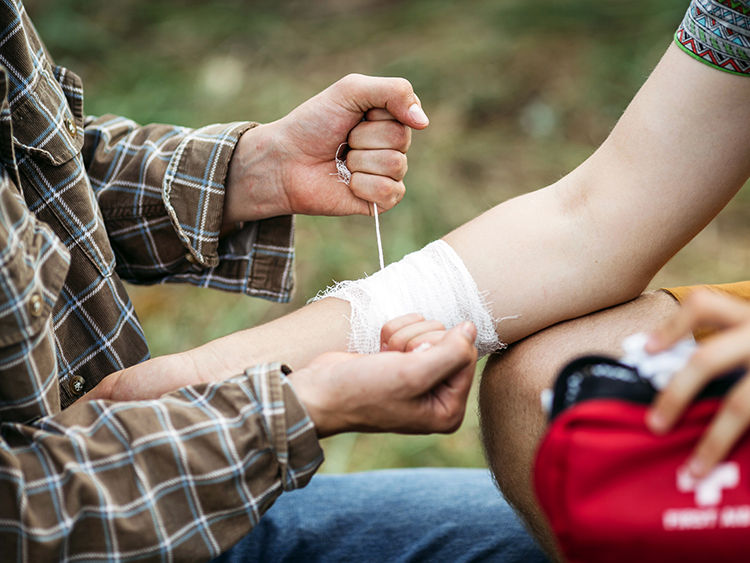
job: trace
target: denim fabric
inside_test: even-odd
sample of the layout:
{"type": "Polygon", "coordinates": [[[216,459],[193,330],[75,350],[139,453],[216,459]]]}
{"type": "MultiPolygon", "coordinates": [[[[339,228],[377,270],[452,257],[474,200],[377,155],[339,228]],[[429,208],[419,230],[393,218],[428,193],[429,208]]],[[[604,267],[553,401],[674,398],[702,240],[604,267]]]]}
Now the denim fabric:
{"type": "Polygon", "coordinates": [[[316,475],[306,488],[283,494],[251,533],[216,561],[222,563],[296,561],[312,562],[359,561],[420,561],[441,562],[492,561],[533,563],[548,561],[495,487],[488,472],[480,469],[403,469],[340,475],[316,475]]]}

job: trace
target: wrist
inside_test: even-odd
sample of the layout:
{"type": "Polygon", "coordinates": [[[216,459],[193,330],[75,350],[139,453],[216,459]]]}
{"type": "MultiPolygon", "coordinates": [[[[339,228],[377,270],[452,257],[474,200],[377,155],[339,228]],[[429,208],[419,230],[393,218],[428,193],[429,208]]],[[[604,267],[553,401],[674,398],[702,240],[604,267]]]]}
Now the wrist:
{"type": "Polygon", "coordinates": [[[222,224],[224,229],[243,222],[290,214],[291,210],[289,202],[283,187],[283,176],[280,165],[283,156],[282,149],[277,141],[277,128],[275,123],[258,125],[245,131],[240,137],[236,145],[230,161],[226,182],[222,224]]]}
{"type": "Polygon", "coordinates": [[[338,419],[336,411],[330,404],[331,394],[324,381],[309,367],[290,373],[287,377],[299,401],[305,408],[316,429],[318,438],[323,438],[346,431],[345,427],[338,419]]]}

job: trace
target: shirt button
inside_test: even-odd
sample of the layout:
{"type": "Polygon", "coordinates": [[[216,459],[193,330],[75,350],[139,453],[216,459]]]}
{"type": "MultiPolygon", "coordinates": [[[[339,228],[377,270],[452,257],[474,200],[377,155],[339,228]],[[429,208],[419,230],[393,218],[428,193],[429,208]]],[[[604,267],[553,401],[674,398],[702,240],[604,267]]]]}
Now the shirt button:
{"type": "Polygon", "coordinates": [[[68,130],[71,135],[71,136],[75,137],[77,134],[77,127],[74,121],[70,118],[66,118],[65,123],[68,130]]]}
{"type": "Polygon", "coordinates": [[[84,390],[85,383],[85,379],[81,376],[76,376],[72,378],[70,386],[74,393],[81,394],[84,390]]]}
{"type": "Polygon", "coordinates": [[[33,317],[39,317],[42,315],[43,307],[43,303],[41,295],[39,293],[35,293],[31,296],[29,304],[30,312],[33,317]]]}

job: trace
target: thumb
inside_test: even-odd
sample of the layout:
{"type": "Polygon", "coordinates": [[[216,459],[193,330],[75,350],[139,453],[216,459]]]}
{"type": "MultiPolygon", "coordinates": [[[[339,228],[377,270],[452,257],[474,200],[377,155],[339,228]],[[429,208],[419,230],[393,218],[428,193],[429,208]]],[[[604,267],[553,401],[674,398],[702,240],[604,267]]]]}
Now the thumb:
{"type": "Polygon", "coordinates": [[[364,113],[373,108],[384,108],[399,121],[415,129],[425,129],[429,124],[429,120],[422,108],[420,101],[408,80],[401,78],[374,77],[357,74],[350,74],[343,78],[333,85],[333,94],[337,102],[351,111],[364,113]]]}
{"type": "Polygon", "coordinates": [[[445,336],[436,344],[425,351],[414,353],[413,369],[421,374],[422,384],[426,389],[430,389],[453,375],[475,364],[477,357],[477,353],[474,343],[476,336],[476,329],[472,323],[464,322],[446,332],[445,336]]]}

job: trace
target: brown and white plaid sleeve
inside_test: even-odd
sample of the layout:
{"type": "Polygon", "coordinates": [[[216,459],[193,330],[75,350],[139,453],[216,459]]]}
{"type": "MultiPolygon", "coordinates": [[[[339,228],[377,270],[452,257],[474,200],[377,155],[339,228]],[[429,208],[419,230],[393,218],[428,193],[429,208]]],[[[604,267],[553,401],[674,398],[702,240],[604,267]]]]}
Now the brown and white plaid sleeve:
{"type": "Polygon", "coordinates": [[[221,553],[249,531],[281,492],[305,485],[323,460],[312,423],[298,401],[279,363],[249,369],[244,375],[222,383],[188,387],[157,400],[137,402],[92,401],[77,404],[59,414],[27,424],[0,423],[0,540],[4,560],[32,561],[83,560],[206,560],[221,553]]]}
{"type": "Polygon", "coordinates": [[[83,157],[87,174],[97,199],[117,261],[116,272],[124,279],[133,283],[184,282],[257,296],[277,301],[288,301],[293,285],[294,230],[292,216],[275,217],[247,223],[237,232],[220,239],[226,178],[231,157],[240,135],[255,124],[245,122],[211,125],[196,129],[157,124],[139,126],[129,119],[110,115],[86,119],[83,157]]]}
{"type": "Polygon", "coordinates": [[[291,216],[249,222],[238,232],[220,238],[226,175],[238,139],[253,123],[246,122],[212,125],[196,129],[164,125],[141,126],[121,117],[85,118],[83,84],[76,74],[54,63],[34,29],[21,0],[0,3],[0,154],[3,222],[0,238],[5,250],[0,268],[0,322],[4,323],[4,334],[0,334],[0,420],[17,422],[58,413],[90,390],[105,376],[150,357],[142,329],[122,279],[135,283],[186,282],[281,301],[288,300],[293,284],[293,224],[291,216]]]}
{"type": "Polygon", "coordinates": [[[148,358],[144,335],[120,277],[139,282],[184,281],[283,300],[291,290],[292,226],[290,217],[252,223],[230,238],[218,239],[228,159],[247,122],[192,129],[158,125],[141,127],[121,118],[84,119],[81,79],[51,61],[20,0],[0,3],[0,292],[0,558],[15,561],[122,560],[204,560],[223,551],[248,531],[281,491],[304,485],[323,459],[312,424],[278,364],[259,366],[228,382],[186,388],[155,401],[111,403],[98,400],[67,407],[108,374],[148,358]]]}

